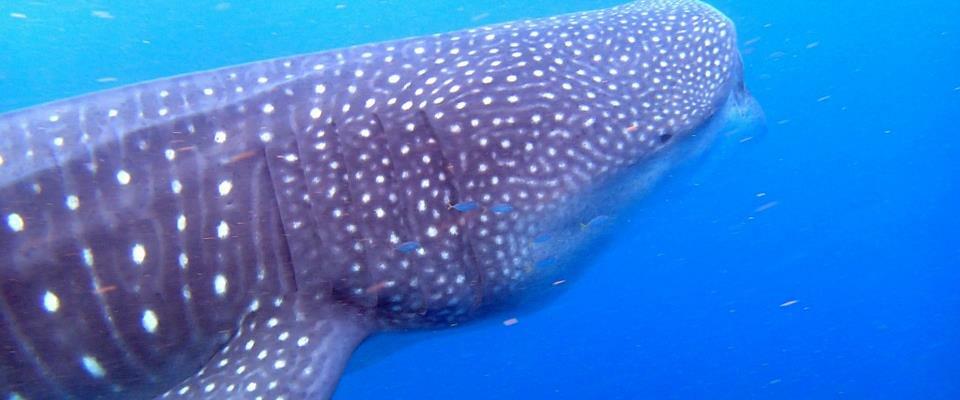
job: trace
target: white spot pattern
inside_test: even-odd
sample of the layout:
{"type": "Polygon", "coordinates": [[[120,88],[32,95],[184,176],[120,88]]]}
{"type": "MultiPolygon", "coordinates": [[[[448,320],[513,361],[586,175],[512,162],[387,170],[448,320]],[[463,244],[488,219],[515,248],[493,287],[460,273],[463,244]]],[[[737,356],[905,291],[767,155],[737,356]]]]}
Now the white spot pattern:
{"type": "Polygon", "coordinates": [[[23,219],[18,213],[12,213],[7,216],[7,225],[12,231],[17,232],[23,231],[25,227],[25,223],[23,219]]]}
{"type": "Polygon", "coordinates": [[[131,257],[134,263],[138,265],[143,264],[146,258],[147,254],[145,247],[142,244],[138,243],[132,247],[131,252],[131,257]]]}
{"type": "Polygon", "coordinates": [[[222,274],[218,274],[214,280],[214,287],[216,295],[222,296],[226,294],[228,287],[228,281],[226,277],[222,274]]]}
{"type": "Polygon", "coordinates": [[[58,311],[60,307],[60,301],[57,295],[50,291],[46,291],[44,294],[42,303],[47,312],[54,313],[58,311]]]}
{"type": "Polygon", "coordinates": [[[95,357],[88,355],[84,355],[81,359],[84,368],[91,377],[98,378],[102,378],[106,375],[106,371],[103,368],[99,362],[95,357]]]}
{"type": "Polygon", "coordinates": [[[152,310],[148,309],[143,312],[141,319],[141,323],[145,331],[149,333],[156,333],[159,323],[156,313],[152,310]]]}

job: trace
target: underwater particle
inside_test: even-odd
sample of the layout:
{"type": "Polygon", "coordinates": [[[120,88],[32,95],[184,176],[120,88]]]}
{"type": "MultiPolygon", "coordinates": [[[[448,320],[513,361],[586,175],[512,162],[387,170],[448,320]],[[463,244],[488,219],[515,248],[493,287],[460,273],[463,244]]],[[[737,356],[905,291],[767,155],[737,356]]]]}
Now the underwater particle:
{"type": "Polygon", "coordinates": [[[789,300],[779,305],[781,306],[778,307],[784,308],[789,307],[798,303],[798,300],[789,300]]]}
{"type": "Polygon", "coordinates": [[[754,210],[755,213],[759,213],[770,209],[778,205],[778,201],[772,201],[767,203],[766,203],[758,207],[754,210]]]}
{"type": "Polygon", "coordinates": [[[894,132],[890,129],[887,129],[883,131],[883,133],[889,135],[893,133],[894,132]]]}
{"type": "Polygon", "coordinates": [[[409,253],[418,250],[421,246],[419,242],[415,241],[410,241],[401,243],[396,246],[396,250],[402,253],[409,253]]]}
{"type": "Polygon", "coordinates": [[[110,286],[99,287],[96,289],[96,293],[99,294],[103,294],[111,292],[117,289],[118,288],[114,285],[110,285],[110,286]]]}
{"type": "Polygon", "coordinates": [[[778,378],[777,379],[773,379],[768,382],[768,384],[772,385],[777,384],[779,384],[782,380],[778,378]]]}
{"type": "Polygon", "coordinates": [[[497,214],[510,213],[513,209],[513,207],[509,204],[503,203],[499,203],[490,207],[489,210],[497,214]]]}
{"type": "Polygon", "coordinates": [[[225,11],[231,8],[231,4],[228,2],[221,2],[217,4],[216,4],[214,8],[215,11],[225,11]]]}
{"type": "Polygon", "coordinates": [[[792,121],[789,119],[784,119],[777,121],[777,124],[780,125],[785,125],[790,123],[792,121]]]}
{"type": "Polygon", "coordinates": [[[759,198],[765,197],[768,194],[765,192],[758,192],[757,194],[756,192],[756,197],[759,198]]]}
{"type": "Polygon", "coordinates": [[[555,281],[551,284],[554,286],[559,286],[564,284],[565,282],[566,284],[566,280],[562,279],[555,281]]]}
{"type": "Polygon", "coordinates": [[[115,77],[102,77],[96,79],[96,82],[101,83],[107,83],[116,82],[118,79],[115,77]]]}
{"type": "Polygon", "coordinates": [[[826,95],[817,99],[817,102],[825,102],[831,99],[831,97],[830,95],[826,95]]]}
{"type": "Polygon", "coordinates": [[[9,14],[10,17],[18,19],[27,19],[27,15],[22,13],[17,12],[13,12],[9,14]]]}
{"type": "Polygon", "coordinates": [[[391,286],[389,281],[380,281],[366,288],[365,291],[368,294],[375,294],[388,287],[391,286]]]}
{"type": "Polygon", "coordinates": [[[106,19],[112,19],[116,18],[109,12],[104,10],[95,10],[91,12],[92,16],[97,18],[106,19]]]}
{"type": "Polygon", "coordinates": [[[511,326],[515,325],[520,321],[516,318],[509,318],[509,319],[502,321],[503,325],[508,327],[511,326]]]}
{"type": "Polygon", "coordinates": [[[786,53],[782,51],[775,51],[768,56],[769,59],[774,60],[779,60],[787,56],[787,53],[786,53]]]}
{"type": "Polygon", "coordinates": [[[483,12],[485,13],[478,14],[472,17],[471,16],[471,21],[474,22],[478,22],[485,19],[490,16],[490,13],[483,12]]]}
{"type": "Polygon", "coordinates": [[[338,10],[341,10],[347,8],[347,5],[345,4],[338,4],[334,7],[338,10]]]}
{"type": "Polygon", "coordinates": [[[451,208],[461,212],[468,212],[473,210],[477,208],[478,204],[474,201],[464,201],[458,203],[451,206],[451,208]]]}
{"type": "Polygon", "coordinates": [[[808,49],[813,49],[819,46],[820,44],[820,42],[819,41],[816,41],[809,43],[805,46],[807,50],[808,49]]]}

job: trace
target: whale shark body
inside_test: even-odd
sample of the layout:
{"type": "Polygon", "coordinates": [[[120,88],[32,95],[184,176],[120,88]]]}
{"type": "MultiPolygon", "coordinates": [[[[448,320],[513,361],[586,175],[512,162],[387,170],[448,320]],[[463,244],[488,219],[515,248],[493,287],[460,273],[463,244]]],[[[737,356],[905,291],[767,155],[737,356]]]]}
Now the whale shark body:
{"type": "Polygon", "coordinates": [[[354,347],[375,331],[453,326],[550,288],[550,283],[575,271],[603,226],[676,160],[703,148],[730,126],[757,119],[759,110],[745,89],[733,23],[716,10],[695,0],[642,0],[613,8],[284,58],[137,84],[0,115],[0,399],[328,399],[354,347]]]}

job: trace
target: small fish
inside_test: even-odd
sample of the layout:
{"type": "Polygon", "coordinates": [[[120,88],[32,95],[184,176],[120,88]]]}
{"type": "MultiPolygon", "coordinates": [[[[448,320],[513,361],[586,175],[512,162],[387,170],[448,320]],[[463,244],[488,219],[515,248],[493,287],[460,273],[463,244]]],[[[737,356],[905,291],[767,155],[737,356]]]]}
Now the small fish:
{"type": "Polygon", "coordinates": [[[458,203],[451,206],[451,208],[461,212],[468,212],[473,210],[477,208],[478,204],[474,201],[464,201],[458,203]]]}
{"type": "Polygon", "coordinates": [[[506,326],[512,326],[518,323],[520,321],[516,318],[510,318],[508,319],[503,321],[503,325],[506,326]]]}
{"type": "Polygon", "coordinates": [[[555,281],[551,284],[554,286],[559,286],[564,284],[565,282],[566,284],[566,280],[562,279],[555,281]]]}
{"type": "Polygon", "coordinates": [[[509,213],[513,210],[513,206],[509,204],[505,203],[499,203],[490,207],[489,210],[497,214],[509,213]]]}
{"type": "Polygon", "coordinates": [[[418,250],[421,246],[420,242],[414,241],[409,241],[397,245],[396,250],[402,253],[409,253],[418,250]]]}
{"type": "Polygon", "coordinates": [[[784,308],[789,307],[799,302],[797,301],[799,300],[790,300],[780,304],[780,306],[778,307],[784,308]]]}

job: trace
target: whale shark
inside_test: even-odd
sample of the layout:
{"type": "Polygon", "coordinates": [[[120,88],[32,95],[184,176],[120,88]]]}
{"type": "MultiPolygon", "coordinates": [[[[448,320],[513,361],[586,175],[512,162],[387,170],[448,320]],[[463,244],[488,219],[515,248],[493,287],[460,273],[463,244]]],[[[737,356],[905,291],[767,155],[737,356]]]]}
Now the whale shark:
{"type": "Polygon", "coordinates": [[[734,23],[714,8],[696,0],[638,0],[618,7],[299,55],[145,82],[0,114],[0,375],[0,399],[330,399],[351,353],[366,338],[378,332],[451,327],[552,294],[558,281],[572,277],[618,220],[617,215],[674,165],[762,121],[762,111],[745,87],[734,23]]]}

